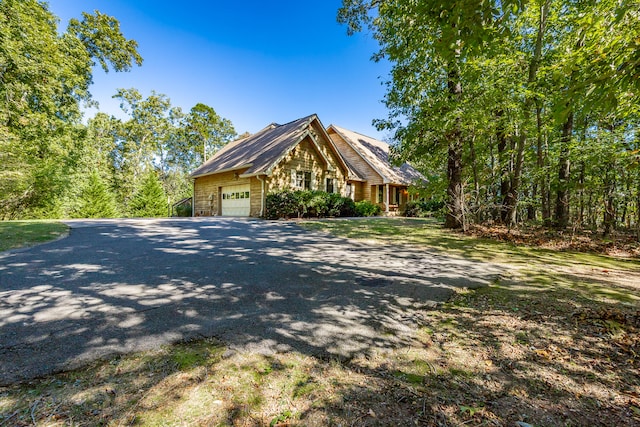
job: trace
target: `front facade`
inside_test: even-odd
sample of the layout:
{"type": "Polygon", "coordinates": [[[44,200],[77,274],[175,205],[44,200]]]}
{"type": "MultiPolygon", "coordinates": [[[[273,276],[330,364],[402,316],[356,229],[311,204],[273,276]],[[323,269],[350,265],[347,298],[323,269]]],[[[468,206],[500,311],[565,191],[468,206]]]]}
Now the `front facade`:
{"type": "Polygon", "coordinates": [[[193,215],[198,216],[249,216],[258,217],[263,215],[266,194],[283,189],[320,190],[345,194],[347,189],[348,169],[328,134],[316,115],[312,115],[283,125],[272,124],[253,135],[229,144],[191,174],[194,181],[194,192],[193,215]]]}
{"type": "Polygon", "coordinates": [[[357,177],[348,180],[347,184],[355,201],[368,200],[380,206],[387,215],[405,210],[406,203],[412,198],[408,191],[409,186],[425,179],[420,173],[407,163],[400,166],[393,166],[390,161],[389,154],[390,148],[387,143],[334,125],[330,125],[327,132],[343,157],[348,165],[357,172],[357,177]]]}
{"type": "Polygon", "coordinates": [[[389,145],[381,141],[332,125],[325,129],[316,114],[282,125],[272,124],[253,135],[230,143],[192,173],[194,181],[193,216],[244,216],[261,217],[264,213],[266,195],[283,189],[302,190],[322,190],[350,197],[355,201],[368,200],[380,206],[388,214],[402,211],[410,197],[407,189],[412,183],[425,178],[408,164],[397,167],[391,165],[389,158],[389,145]]]}

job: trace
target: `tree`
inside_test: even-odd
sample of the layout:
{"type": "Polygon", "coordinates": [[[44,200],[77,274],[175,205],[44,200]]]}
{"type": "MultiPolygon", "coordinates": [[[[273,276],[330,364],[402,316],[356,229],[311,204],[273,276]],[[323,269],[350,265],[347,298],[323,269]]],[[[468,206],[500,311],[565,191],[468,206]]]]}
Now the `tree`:
{"type": "Polygon", "coordinates": [[[125,205],[129,203],[145,174],[145,169],[150,165],[155,165],[160,172],[163,179],[166,175],[168,167],[167,159],[168,144],[175,130],[171,115],[175,116],[180,114],[178,110],[172,109],[170,100],[166,95],[153,92],[145,99],[136,88],[118,90],[114,97],[121,101],[121,109],[130,116],[128,120],[120,123],[116,132],[116,139],[113,154],[115,177],[121,200],[125,205]]]}
{"type": "Polygon", "coordinates": [[[348,25],[348,33],[360,31],[363,25],[369,26],[381,48],[375,59],[387,58],[393,64],[385,102],[390,111],[388,120],[377,120],[378,127],[395,131],[395,140],[400,142],[401,150],[410,153],[406,159],[412,160],[412,154],[428,151],[426,146],[447,150],[447,213],[445,225],[451,228],[463,228],[465,223],[465,204],[463,186],[464,115],[461,109],[464,86],[465,64],[478,53],[489,39],[501,36],[501,22],[507,22],[514,6],[519,6],[517,1],[494,1],[470,0],[441,1],[435,0],[418,2],[408,1],[384,2],[361,0],[343,0],[343,5],[338,14],[338,20],[348,25]]]}
{"type": "Polygon", "coordinates": [[[176,161],[192,167],[204,162],[216,152],[230,141],[235,138],[237,134],[230,121],[219,116],[213,108],[201,103],[197,103],[190,111],[186,118],[185,125],[185,138],[180,140],[174,150],[176,157],[176,161]]]}
{"type": "Polygon", "coordinates": [[[637,0],[588,2],[569,0],[489,1],[478,0],[410,1],[344,0],[337,19],[348,26],[349,34],[368,26],[381,48],[373,60],[387,59],[393,64],[384,101],[389,111],[388,118],[374,121],[379,129],[393,130],[398,160],[410,161],[422,168],[425,175],[446,179],[447,216],[444,225],[454,228],[464,227],[467,221],[492,219],[513,226],[525,220],[541,219],[562,229],[576,219],[612,231],[625,219],[628,227],[634,226],[630,218],[640,218],[640,192],[636,168],[640,96],[638,27],[637,0]]]}
{"type": "Polygon", "coordinates": [[[85,131],[80,122],[81,116],[80,103],[91,101],[89,89],[92,79],[92,66],[97,60],[106,71],[110,66],[116,71],[128,70],[133,64],[142,64],[135,41],[124,39],[115,19],[97,12],[93,15],[84,13],[82,21],[72,20],[66,32],[59,35],[55,16],[49,11],[46,3],[34,0],[1,0],[0,5],[0,92],[0,132],[3,136],[4,157],[9,160],[0,164],[0,175],[9,179],[0,189],[0,213],[3,217],[32,216],[48,216],[57,214],[61,198],[65,193],[81,152],[78,142],[83,140],[85,131]]]}
{"type": "Polygon", "coordinates": [[[138,217],[157,217],[166,216],[168,207],[166,196],[156,172],[150,169],[144,176],[130,204],[129,209],[131,216],[138,217]]]}
{"type": "Polygon", "coordinates": [[[114,148],[112,152],[115,178],[121,200],[125,205],[129,203],[148,165],[153,165],[160,173],[160,178],[165,192],[171,201],[178,200],[189,195],[192,190],[188,176],[191,171],[202,162],[204,146],[209,154],[220,148],[236,135],[230,120],[219,117],[212,107],[202,104],[198,104],[192,108],[189,114],[185,115],[180,108],[172,106],[168,96],[154,92],[145,98],[136,88],[120,89],[114,97],[120,100],[123,111],[130,117],[116,126],[114,148]]]}
{"type": "Polygon", "coordinates": [[[79,195],[79,206],[77,211],[73,212],[73,217],[80,218],[112,218],[118,216],[118,209],[113,195],[96,170],[89,174],[87,182],[79,195]]]}

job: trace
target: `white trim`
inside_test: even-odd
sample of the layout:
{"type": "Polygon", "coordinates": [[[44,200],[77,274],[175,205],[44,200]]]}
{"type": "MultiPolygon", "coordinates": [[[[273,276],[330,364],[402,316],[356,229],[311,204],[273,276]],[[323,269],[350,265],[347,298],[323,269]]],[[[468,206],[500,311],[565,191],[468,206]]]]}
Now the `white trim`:
{"type": "Polygon", "coordinates": [[[265,190],[265,180],[258,175],[256,177],[260,182],[261,180],[261,204],[259,216],[262,217],[264,216],[264,212],[265,190]]]}
{"type": "MultiPolygon", "coordinates": [[[[307,130],[305,133],[310,136],[312,143],[316,149],[317,153],[318,152],[325,162],[327,166],[327,170],[333,172],[334,168],[331,164],[330,160],[325,155],[322,151],[319,144],[313,134],[307,130]]],[[[308,125],[311,126],[311,124],[308,125]]]]}
{"type": "Polygon", "coordinates": [[[389,183],[387,183],[385,184],[386,200],[386,207],[385,212],[388,213],[390,212],[389,207],[389,183]]]}

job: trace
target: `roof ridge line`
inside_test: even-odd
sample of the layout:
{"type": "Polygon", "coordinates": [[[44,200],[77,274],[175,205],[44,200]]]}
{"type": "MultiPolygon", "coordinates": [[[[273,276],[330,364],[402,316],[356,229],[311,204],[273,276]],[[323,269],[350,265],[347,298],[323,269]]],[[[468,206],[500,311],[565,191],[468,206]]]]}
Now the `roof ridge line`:
{"type": "Polygon", "coordinates": [[[316,113],[312,113],[312,114],[299,118],[283,124],[277,124],[275,122],[271,124],[276,124],[276,125],[277,127],[286,126],[296,122],[303,121],[310,119],[315,116],[317,119],[317,115],[316,113]]]}

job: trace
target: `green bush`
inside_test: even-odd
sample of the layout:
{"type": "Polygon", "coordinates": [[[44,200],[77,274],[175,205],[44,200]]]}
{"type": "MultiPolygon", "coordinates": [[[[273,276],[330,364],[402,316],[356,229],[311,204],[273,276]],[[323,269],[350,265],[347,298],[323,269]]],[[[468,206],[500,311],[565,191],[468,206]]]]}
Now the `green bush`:
{"type": "Polygon", "coordinates": [[[179,217],[191,217],[192,215],[192,207],[190,203],[187,203],[176,206],[175,211],[176,209],[176,216],[179,217]]]}
{"type": "Polygon", "coordinates": [[[343,197],[338,194],[330,194],[330,203],[329,216],[343,217],[347,217],[356,216],[356,204],[351,198],[347,197],[343,197]]]}
{"type": "Polygon", "coordinates": [[[97,172],[93,171],[89,176],[79,195],[79,206],[71,212],[71,216],[75,218],[113,218],[118,216],[118,208],[113,194],[97,172]]]}
{"type": "Polygon", "coordinates": [[[365,217],[376,216],[381,213],[382,209],[379,205],[375,204],[368,200],[363,200],[355,203],[355,215],[361,217],[365,217]]]}
{"type": "Polygon", "coordinates": [[[300,192],[295,192],[287,190],[269,194],[266,197],[264,218],[270,219],[274,219],[298,217],[299,213],[298,209],[300,205],[298,194],[300,192]]]}
{"type": "Polygon", "coordinates": [[[301,191],[283,190],[278,192],[268,194],[266,198],[265,209],[265,218],[269,219],[292,218],[296,217],[301,218],[317,218],[347,216],[353,216],[355,212],[355,203],[349,198],[343,197],[338,194],[321,191],[301,191]]]}
{"type": "Polygon", "coordinates": [[[444,207],[444,202],[439,200],[433,199],[423,201],[411,201],[406,204],[405,210],[403,214],[407,217],[426,217],[430,216],[437,215],[441,212],[444,207]]]}

